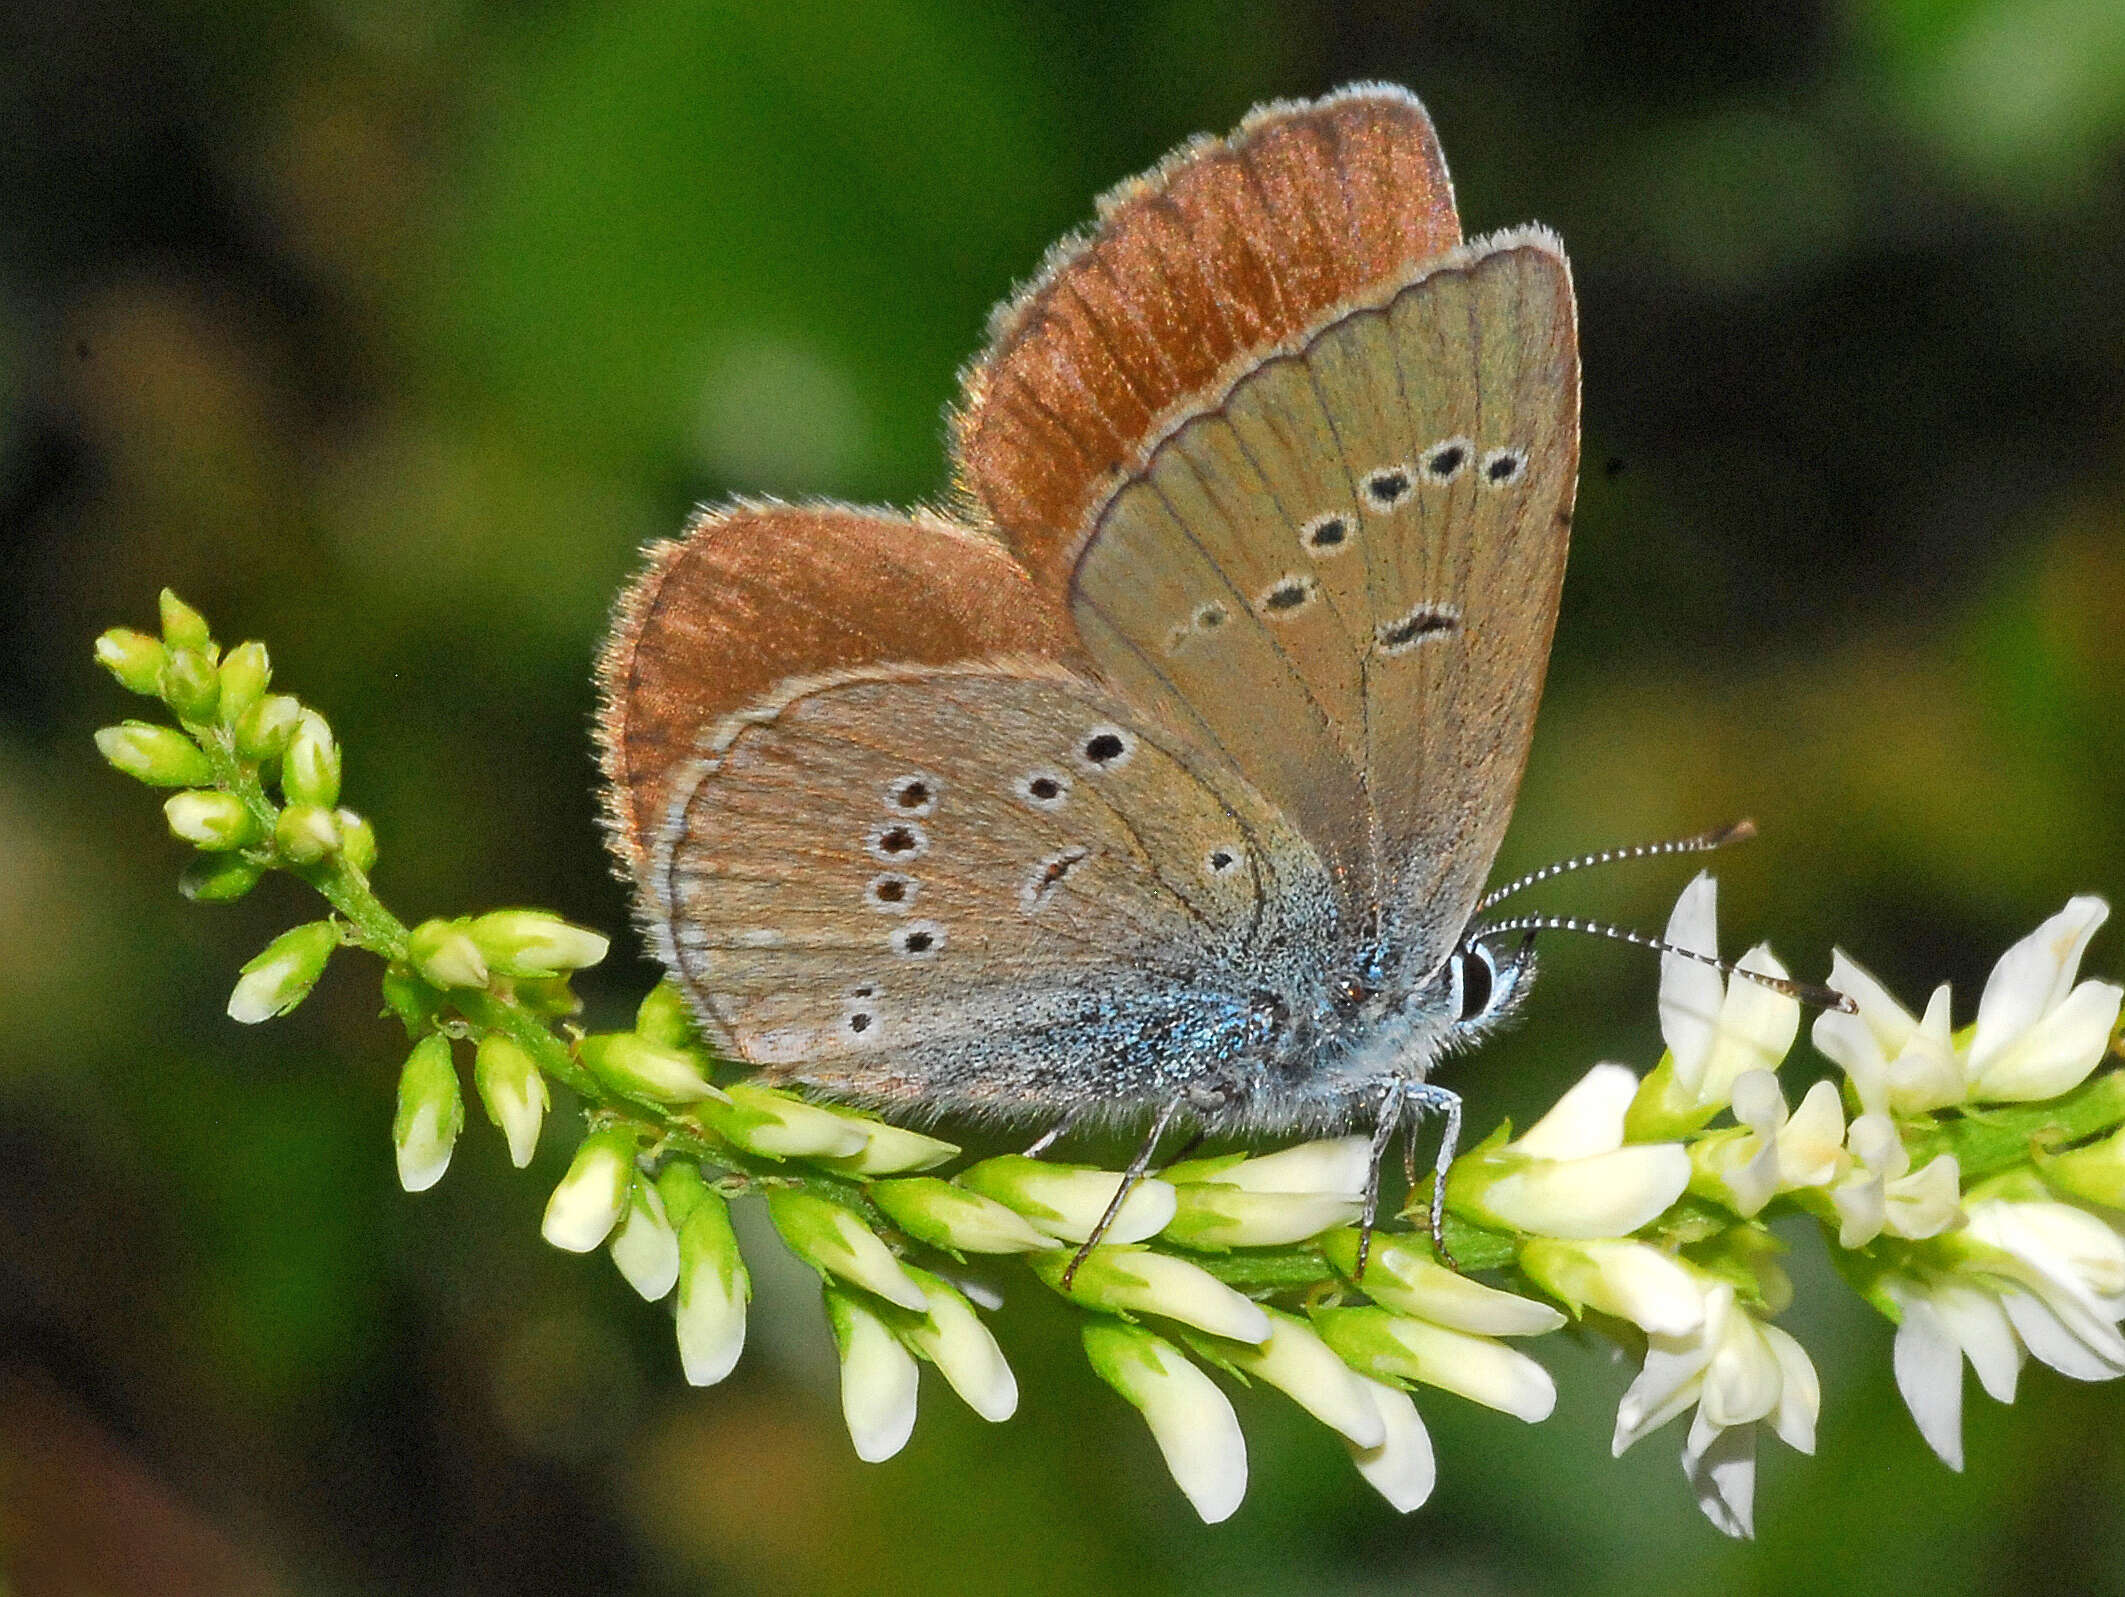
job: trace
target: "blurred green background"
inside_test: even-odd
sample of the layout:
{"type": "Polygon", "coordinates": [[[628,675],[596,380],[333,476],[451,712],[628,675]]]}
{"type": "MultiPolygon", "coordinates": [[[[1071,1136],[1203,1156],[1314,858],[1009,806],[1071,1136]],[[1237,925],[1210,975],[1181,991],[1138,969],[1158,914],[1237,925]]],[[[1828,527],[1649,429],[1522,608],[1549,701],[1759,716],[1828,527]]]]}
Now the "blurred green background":
{"type": "MultiPolygon", "coordinates": [[[[742,489],[908,503],[943,489],[940,414],[988,310],[1108,185],[1260,100],[1377,76],[1410,84],[1436,115],[1471,232],[1540,218],[1573,252],[1585,328],[1587,467],[1548,703],[1505,866],[1755,815],[1766,837],[1721,862],[1729,951],[1765,935],[1806,975],[1842,943],[1911,999],[1952,978],[1964,1017],[1996,953],[2073,892],[2125,885],[2125,18],[2115,0],[1394,3],[1172,0],[1009,8],[972,0],[542,1],[11,1],[0,18],[0,1554],[18,1592],[1571,1592],[2003,1589],[2039,1569],[2064,1587],[2125,1591],[2125,1392],[2031,1371],[2012,1410],[1971,1395],[1969,1472],[1938,1466],[1895,1402],[1887,1331],[1798,1238],[1796,1330],[1825,1380],[1819,1457],[1766,1447],[1757,1545],[1728,1545],[1691,1508],[1668,1433],[1614,1464],[1606,1442],[1628,1366],[1554,1338],[1561,1412],[1536,1429],[1435,1395],[1440,1491],[1408,1520],[1379,1504],[1326,1433],[1271,1396],[1242,1396],[1255,1484],[1235,1521],[1206,1530],[1169,1485],[1138,1419],[1085,1373],[1069,1322],[1021,1278],[1000,1329],[1027,1395],[1013,1424],[985,1427],[930,1385],[913,1445],[883,1467],[849,1455],[814,1294],[763,1249],[753,1344],[727,1386],[687,1390],[668,1333],[602,1259],[560,1256],[536,1236],[565,1127],[527,1179],[478,1126],[438,1190],[410,1199],[394,1185],[387,1124],[402,1045],[351,959],[289,1020],[247,1031],[221,1014],[237,965],[308,906],[285,881],[229,908],[186,905],[155,803],[97,763],[88,733],[134,708],[89,660],[101,627],[149,623],[165,582],[204,608],[223,639],[267,639],[284,683],[327,711],[350,749],[348,795],[382,834],[381,892],[406,917],[529,902],[618,929],[626,915],[593,826],[589,658],[636,550],[704,498],[742,489]]],[[[1597,1058],[1652,1063],[1654,963],[1631,949],[1557,941],[1526,1027],[1452,1069],[1478,1127],[1534,1109],[1597,1058]]],[[[1556,885],[1550,903],[1656,926],[1685,872],[1648,866],[1556,885]]],[[[616,1024],[653,975],[629,945],[585,987],[595,1020],[616,1024]]]]}

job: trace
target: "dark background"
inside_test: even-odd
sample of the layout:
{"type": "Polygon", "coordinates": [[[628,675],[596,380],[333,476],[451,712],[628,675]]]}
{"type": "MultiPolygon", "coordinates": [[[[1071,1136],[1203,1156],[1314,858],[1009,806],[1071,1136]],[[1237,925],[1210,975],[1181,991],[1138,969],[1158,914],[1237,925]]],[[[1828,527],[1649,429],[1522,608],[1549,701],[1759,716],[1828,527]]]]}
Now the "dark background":
{"type": "MultiPolygon", "coordinates": [[[[1756,1546],[1728,1545],[1696,1518],[1666,1433],[1612,1464],[1606,1441],[1628,1366],[1553,1337],[1561,1412],[1535,1429],[1434,1394],[1440,1492],[1408,1520],[1373,1499],[1328,1434],[1275,1399],[1243,1397],[1255,1486],[1234,1522],[1206,1530],[1170,1486],[1136,1417],[1085,1374],[1068,1321],[1021,1278],[1000,1324],[1026,1395],[1017,1421],[984,1427],[929,1382],[914,1444],[879,1468],[849,1455],[813,1295],[763,1250],[753,1347],[726,1387],[685,1389],[667,1330],[601,1260],[560,1256],[536,1237],[568,1128],[522,1178],[476,1125],[442,1186],[415,1199],[395,1188],[387,1132],[401,1040],[351,957],[290,1020],[247,1031],[221,1014],[237,965],[309,906],[283,881],[230,908],[186,905],[152,798],[99,766],[88,733],[135,710],[89,659],[103,626],[148,623],[165,582],[204,608],[223,639],[266,638],[284,684],[325,708],[349,747],[348,799],[377,821],[382,894],[404,916],[533,902],[618,930],[626,917],[592,824],[589,658],[635,550],[702,498],[742,489],[908,503],[942,491],[941,413],[986,312],[1108,185],[1260,100],[1380,76],[1413,86],[1436,115],[1471,232],[1539,218],[1571,248],[1585,325],[1587,469],[1548,702],[1505,866],[1755,815],[1765,838],[1722,862],[1729,952],[1762,935],[1810,976],[1843,944],[1913,1000],[1951,978],[1964,1020],[1993,957],[2075,889],[2115,893],[2125,865],[2125,11],[2112,0],[1854,0],[1844,5],[1152,3],[1007,9],[974,0],[183,3],[12,2],[0,16],[0,1541],[17,1591],[1090,1592],[1995,1590],[2025,1579],[2125,1591],[2125,1395],[2032,1369],[2012,1410],[1971,1394],[1969,1473],[1939,1467],[1895,1403],[1887,1327],[1847,1295],[1799,1235],[1794,1329],[1824,1374],[1820,1457],[1767,1448],[1756,1546]]],[[[1526,1028],[1454,1068],[1478,1128],[1538,1107],[1597,1058],[1653,1063],[1655,962],[1629,949],[1557,942],[1526,1028]]],[[[1686,872],[1652,865],[1555,885],[1547,902],[1655,927],[1686,872]]],[[[586,987],[595,1019],[614,1023],[653,977],[629,943],[586,987]]]]}

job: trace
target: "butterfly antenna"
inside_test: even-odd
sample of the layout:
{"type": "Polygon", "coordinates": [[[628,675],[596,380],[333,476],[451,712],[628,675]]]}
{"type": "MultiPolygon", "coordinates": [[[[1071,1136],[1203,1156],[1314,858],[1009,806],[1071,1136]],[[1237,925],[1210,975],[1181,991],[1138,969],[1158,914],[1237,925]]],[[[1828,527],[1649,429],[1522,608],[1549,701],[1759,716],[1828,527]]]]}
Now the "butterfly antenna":
{"type": "Polygon", "coordinates": [[[1706,853],[1753,838],[1758,831],[1752,819],[1744,819],[1685,838],[1605,850],[1572,858],[1538,869],[1486,894],[1473,911],[1478,914],[1531,886],[1561,875],[1600,865],[1657,856],[1706,853]]]}
{"type": "Polygon", "coordinates": [[[1554,930],[1596,935],[1692,960],[1728,975],[1740,977],[1815,1007],[1849,1014],[1857,1012],[1855,1003],[1846,995],[1828,987],[1748,969],[1706,953],[1625,928],[1563,916],[1530,915],[1483,925],[1475,935],[1486,938],[1514,931],[1536,932],[1554,930]]]}

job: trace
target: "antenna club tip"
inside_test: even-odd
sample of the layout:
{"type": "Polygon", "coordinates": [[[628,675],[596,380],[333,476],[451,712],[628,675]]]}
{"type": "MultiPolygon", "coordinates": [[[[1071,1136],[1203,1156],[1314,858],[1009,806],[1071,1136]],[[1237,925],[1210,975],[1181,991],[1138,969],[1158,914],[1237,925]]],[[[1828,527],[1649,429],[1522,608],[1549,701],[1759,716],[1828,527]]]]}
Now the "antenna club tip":
{"type": "Polygon", "coordinates": [[[1744,817],[1735,821],[1717,834],[1717,844],[1721,846],[1750,840],[1758,836],[1758,825],[1752,818],[1744,817]]]}

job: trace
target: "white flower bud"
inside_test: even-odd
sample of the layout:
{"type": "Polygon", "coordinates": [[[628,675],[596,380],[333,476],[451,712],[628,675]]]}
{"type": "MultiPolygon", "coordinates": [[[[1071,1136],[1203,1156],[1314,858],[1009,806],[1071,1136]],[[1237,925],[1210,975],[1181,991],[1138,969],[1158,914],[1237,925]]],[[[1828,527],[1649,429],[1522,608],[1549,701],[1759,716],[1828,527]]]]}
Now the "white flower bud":
{"type": "MultiPolygon", "coordinates": [[[[1564,1316],[1551,1306],[1477,1282],[1433,1260],[1428,1243],[1375,1232],[1371,1241],[1361,1285],[1368,1295],[1390,1310],[1481,1336],[1525,1336],[1546,1334],[1564,1324],[1564,1316]]],[[[1323,1237],[1323,1250],[1330,1262],[1344,1277],[1355,1280],[1360,1237],[1354,1229],[1323,1237]]]]}
{"type": "Polygon", "coordinates": [[[829,1111],[839,1113],[861,1128],[866,1136],[863,1146],[851,1155],[821,1156],[819,1162],[846,1174],[862,1176],[894,1175],[931,1168],[958,1155],[960,1147],[938,1138],[870,1118],[854,1116],[845,1111],[829,1111]]]}
{"type": "Polygon", "coordinates": [[[580,1040],[576,1050],[579,1060],[598,1078],[625,1094],[663,1104],[720,1104],[726,1095],[707,1080],[691,1052],[656,1045],[630,1032],[594,1034],[580,1040]]]}
{"type": "Polygon", "coordinates": [[[509,977],[540,978],[594,966],[605,958],[610,940],[598,932],[570,924],[549,912],[534,910],[502,910],[475,917],[465,929],[493,972],[509,977]]]}
{"type": "Polygon", "coordinates": [[[926,1312],[928,1299],[883,1241],[849,1210],[829,1200],[799,1191],[781,1190],[769,1194],[767,1204],[772,1221],[791,1251],[815,1269],[862,1287],[905,1309],[926,1312]]]}
{"type": "Polygon", "coordinates": [[[1339,1308],[1319,1311],[1315,1322],[1325,1340],[1356,1370],[1375,1379],[1414,1380],[1446,1390],[1531,1423],[1546,1418],[1555,1406],[1556,1388],[1547,1371],[1531,1359],[1496,1342],[1375,1308],[1339,1308]]]}
{"type": "MultiPolygon", "coordinates": [[[[1087,1241],[1114,1196],[1122,1177],[1114,1172],[1055,1164],[1014,1154],[980,1162],[958,1175],[958,1183],[1008,1205],[1049,1235],[1065,1241],[1087,1241]]],[[[1177,1201],[1173,1185],[1161,1180],[1144,1178],[1132,1187],[1103,1242],[1118,1245],[1141,1241],[1157,1234],[1175,1216],[1177,1201]]]]}
{"type": "Polygon", "coordinates": [[[916,1360],[881,1318],[855,1296],[828,1287],[824,1294],[841,1359],[841,1389],[843,1413],[857,1456],[865,1462],[881,1462],[899,1453],[910,1436],[916,1414],[919,1372],[916,1360]]]}
{"type": "MultiPolygon", "coordinates": [[[[741,1082],[727,1089],[727,1101],[704,1106],[701,1117],[713,1130],[744,1150],[771,1158],[844,1157],[862,1152],[870,1137],[864,1122],[835,1113],[785,1093],[741,1082]]],[[[668,1049],[676,1058],[686,1056],[668,1049]]]]}
{"type": "Polygon", "coordinates": [[[527,1168],[535,1152],[549,1098],[546,1081],[529,1053],[502,1033],[491,1032],[479,1039],[473,1074],[476,1090],[491,1121],[504,1133],[514,1167],[527,1168]]]}
{"type": "Polygon", "coordinates": [[[228,1001],[227,1012],[232,1019],[244,1024],[254,1024],[289,1012],[307,996],[321,975],[332,953],[341,945],[337,924],[327,920],[308,923],[282,934],[242,968],[241,976],[228,1001]]]}
{"type": "Polygon", "coordinates": [[[677,1235],[667,1216],[660,1195],[639,1172],[632,1179],[627,1207],[611,1242],[610,1252],[622,1275],[647,1302],[661,1301],[676,1285],[681,1264],[677,1235]]]}
{"type": "Polygon", "coordinates": [[[910,1269],[908,1273],[927,1297],[927,1316],[903,1334],[905,1340],[919,1355],[936,1365],[952,1389],[982,1418],[995,1423],[1008,1419],[1016,1411],[1019,1393],[1015,1379],[996,1340],[964,1296],[940,1278],[928,1272],[910,1269]]]}
{"type": "Polygon", "coordinates": [[[684,1375],[691,1384],[704,1386],[719,1383],[733,1369],[743,1347],[751,1281],[731,1226],[727,1200],[705,1185],[697,1168],[674,1161],[660,1173],[658,1185],[678,1234],[680,1260],[676,1312],[676,1331],[684,1375]]]}
{"type": "Polygon", "coordinates": [[[1570,1240],[1534,1238],[1522,1248],[1519,1263],[1529,1278],[1566,1303],[1623,1319],[1651,1334],[1680,1337],[1700,1327],[1704,1312],[1703,1292],[1691,1272],[1671,1256],[1648,1244],[1625,1240],[1570,1240]]]}
{"type": "Polygon", "coordinates": [[[100,729],[93,736],[100,753],[120,772],[152,786],[198,787],[214,781],[212,763],[192,740],[174,729],[143,722],[129,721],[119,726],[100,729]]]}
{"type": "Polygon", "coordinates": [[[1093,1370],[1143,1414],[1173,1478],[1205,1523],[1220,1523],[1236,1511],[1245,1494],[1247,1474],[1245,1442],[1231,1405],[1212,1380],[1170,1343],[1137,1327],[1097,1320],[1083,1327],[1084,1345],[1093,1370]]]}
{"type": "Polygon", "coordinates": [[[1399,1512],[1410,1513],[1429,1499],[1436,1480],[1435,1457],[1428,1433],[1409,1395],[1401,1389],[1358,1377],[1382,1419],[1383,1441],[1367,1449],[1348,1442],[1359,1473],[1399,1512]]]}
{"type": "Polygon", "coordinates": [[[1184,1259],[1131,1246],[1099,1246],[1086,1256],[1066,1290],[1061,1280],[1072,1259],[1067,1252],[1033,1256],[1032,1266],[1045,1282],[1075,1301],[1114,1313],[1152,1313],[1240,1342],[1259,1344],[1267,1340],[1272,1326],[1260,1306],[1184,1259]]]}
{"type": "Polygon", "coordinates": [[[1220,1348],[1219,1355],[1248,1375],[1280,1389],[1321,1422],[1340,1433],[1357,1449],[1377,1448],[1387,1440],[1386,1424],[1364,1378],[1356,1374],[1303,1319],[1281,1311],[1269,1310],[1271,1334],[1260,1346],[1220,1348]]]}
{"type": "Polygon", "coordinates": [[[587,1253],[602,1245],[622,1215],[634,1171],[634,1140],[629,1134],[615,1129],[592,1134],[579,1148],[568,1171],[551,1195],[542,1220],[542,1234],[550,1244],[570,1252],[587,1253]]]}
{"type": "Polygon", "coordinates": [[[314,710],[303,710],[283,755],[281,788],[291,804],[315,805],[328,810],[338,803],[341,781],[341,754],[325,719],[314,710]]]}
{"type": "Polygon", "coordinates": [[[431,1033],[414,1046],[402,1070],[392,1131],[398,1176],[408,1193],[424,1191],[435,1184],[447,1169],[463,1119],[463,1106],[448,1039],[431,1033]]]}
{"type": "Polygon", "coordinates": [[[432,985],[446,989],[484,987],[491,977],[482,952],[460,923],[433,918],[414,928],[408,938],[408,957],[418,974],[432,985]]]}
{"type": "Polygon", "coordinates": [[[1006,1253],[1039,1251],[1056,1247],[1055,1240],[1038,1231],[1017,1212],[994,1200],[934,1177],[913,1177],[880,1182],[871,1188],[871,1199],[903,1230],[916,1239],[945,1250],[964,1253],[1006,1253]]]}
{"type": "Polygon", "coordinates": [[[241,800],[232,794],[209,790],[187,790],[174,794],[164,802],[165,815],[172,835],[201,849],[220,852],[243,847],[260,836],[260,828],[241,800]]]}

